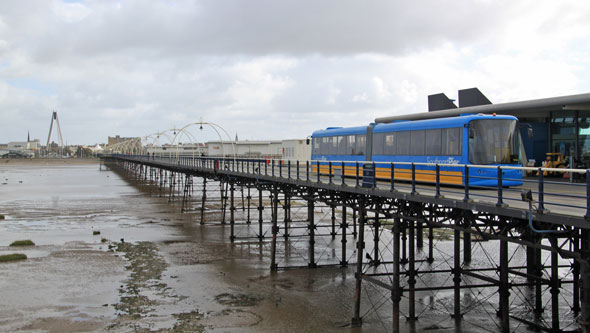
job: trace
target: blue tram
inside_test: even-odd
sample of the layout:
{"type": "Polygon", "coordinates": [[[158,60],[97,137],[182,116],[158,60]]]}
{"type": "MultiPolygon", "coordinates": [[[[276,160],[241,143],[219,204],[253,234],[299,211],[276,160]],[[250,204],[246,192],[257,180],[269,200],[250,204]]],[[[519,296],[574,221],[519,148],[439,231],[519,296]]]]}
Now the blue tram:
{"type": "MultiPolygon", "coordinates": [[[[346,176],[356,176],[356,162],[361,165],[368,160],[376,163],[375,175],[379,179],[391,179],[391,174],[397,180],[412,180],[411,163],[427,163],[431,165],[415,164],[415,180],[423,182],[436,182],[435,163],[440,167],[440,182],[446,184],[465,185],[465,167],[460,165],[469,165],[469,185],[482,186],[498,186],[498,166],[522,166],[525,159],[518,121],[514,116],[486,115],[479,114],[454,117],[411,121],[399,121],[391,123],[347,128],[332,128],[316,131],[312,134],[312,160],[319,160],[319,172],[328,174],[328,161],[339,161],[332,166],[332,171],[344,168],[341,172],[346,176]]],[[[502,185],[508,186],[522,185],[522,171],[502,168],[502,185]]],[[[312,167],[317,171],[317,164],[312,167]]]]}

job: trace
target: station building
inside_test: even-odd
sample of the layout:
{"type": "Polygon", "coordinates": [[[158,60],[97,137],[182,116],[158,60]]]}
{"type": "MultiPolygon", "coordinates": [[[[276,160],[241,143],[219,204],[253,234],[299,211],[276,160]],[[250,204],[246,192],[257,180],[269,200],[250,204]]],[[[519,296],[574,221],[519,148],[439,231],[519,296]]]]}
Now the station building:
{"type": "Polygon", "coordinates": [[[572,156],[576,167],[585,168],[590,168],[590,93],[514,102],[494,104],[476,88],[471,88],[458,91],[458,106],[443,93],[428,96],[428,104],[429,112],[418,113],[398,116],[376,118],[375,123],[386,123],[401,120],[417,120],[458,116],[464,114],[487,114],[512,115],[519,119],[524,146],[528,161],[539,167],[545,159],[547,153],[562,153],[567,162],[572,156]],[[528,129],[532,129],[532,138],[528,134],[528,129]]]}

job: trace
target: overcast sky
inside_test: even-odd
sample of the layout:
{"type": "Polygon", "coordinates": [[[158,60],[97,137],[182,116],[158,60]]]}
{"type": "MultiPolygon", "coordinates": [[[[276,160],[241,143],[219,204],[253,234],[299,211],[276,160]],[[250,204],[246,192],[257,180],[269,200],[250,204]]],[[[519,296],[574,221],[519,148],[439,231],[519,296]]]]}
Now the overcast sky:
{"type": "MultiPolygon", "coordinates": [[[[68,144],[92,144],[106,142],[108,136],[142,136],[200,121],[218,124],[241,140],[304,138],[315,130],[331,126],[350,126],[367,124],[379,117],[427,111],[427,95],[442,92],[455,99],[458,89],[477,87],[494,103],[507,102],[590,92],[590,1],[488,0],[470,1],[312,0],[281,1],[273,0],[197,0],[193,1],[97,0],[70,1],[54,0],[0,1],[0,143],[26,140],[27,131],[46,144],[52,111],[57,110],[64,138],[68,144]]],[[[212,139],[207,126],[200,137],[197,129],[194,135],[198,140],[212,139]]]]}

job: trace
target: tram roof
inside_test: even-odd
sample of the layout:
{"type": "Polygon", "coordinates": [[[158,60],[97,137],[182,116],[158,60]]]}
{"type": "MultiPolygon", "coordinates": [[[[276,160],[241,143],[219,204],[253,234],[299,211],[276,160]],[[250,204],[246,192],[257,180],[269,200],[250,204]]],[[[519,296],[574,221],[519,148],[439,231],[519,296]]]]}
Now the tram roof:
{"type": "Polygon", "coordinates": [[[533,117],[547,117],[551,111],[582,110],[590,110],[590,93],[580,94],[540,99],[505,103],[481,105],[443,110],[377,118],[375,119],[375,123],[390,123],[394,121],[405,120],[420,120],[460,116],[466,114],[476,114],[480,113],[487,114],[512,115],[518,118],[533,117]]]}

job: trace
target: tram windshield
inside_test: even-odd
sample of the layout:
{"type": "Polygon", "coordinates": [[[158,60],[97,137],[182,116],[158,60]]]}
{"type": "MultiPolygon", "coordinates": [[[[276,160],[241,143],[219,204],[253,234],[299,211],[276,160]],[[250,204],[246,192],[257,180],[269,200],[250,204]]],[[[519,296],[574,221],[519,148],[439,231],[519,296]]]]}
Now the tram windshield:
{"type": "Polygon", "coordinates": [[[520,133],[517,120],[503,119],[483,119],[481,120],[474,120],[469,123],[469,159],[472,164],[484,165],[491,164],[522,164],[521,153],[521,142],[520,133]]]}

